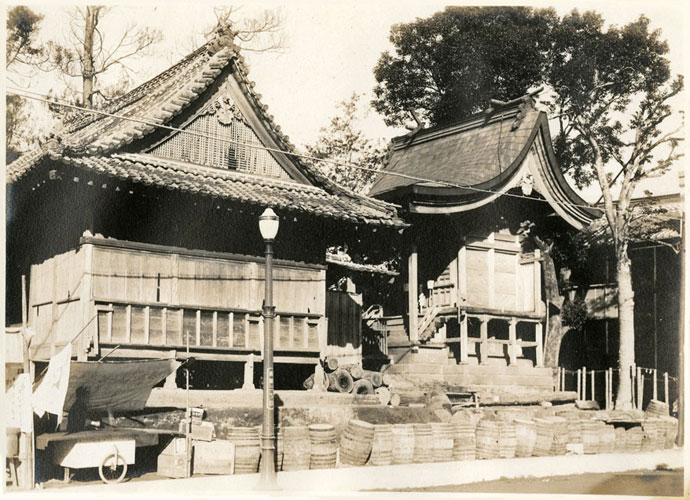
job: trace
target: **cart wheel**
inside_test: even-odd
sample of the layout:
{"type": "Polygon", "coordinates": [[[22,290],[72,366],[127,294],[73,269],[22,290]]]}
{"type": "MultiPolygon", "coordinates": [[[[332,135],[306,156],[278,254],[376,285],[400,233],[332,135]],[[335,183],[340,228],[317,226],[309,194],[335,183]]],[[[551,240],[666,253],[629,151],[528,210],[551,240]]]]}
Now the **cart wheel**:
{"type": "Polygon", "coordinates": [[[119,483],[125,476],[127,472],[127,464],[125,459],[119,453],[115,452],[107,456],[99,467],[99,475],[104,483],[119,483]]]}

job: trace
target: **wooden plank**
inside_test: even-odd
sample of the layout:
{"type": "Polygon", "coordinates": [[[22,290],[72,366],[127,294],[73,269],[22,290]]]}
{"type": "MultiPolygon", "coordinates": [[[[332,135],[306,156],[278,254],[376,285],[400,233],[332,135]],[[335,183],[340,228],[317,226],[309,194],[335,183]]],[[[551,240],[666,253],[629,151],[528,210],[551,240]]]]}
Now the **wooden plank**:
{"type": "Polygon", "coordinates": [[[249,314],[245,312],[244,319],[244,326],[245,344],[245,348],[247,348],[248,349],[250,344],[249,339],[249,314]]]}
{"type": "Polygon", "coordinates": [[[480,350],[480,364],[486,364],[488,360],[488,324],[489,318],[484,316],[480,318],[480,337],[481,341],[480,350]]]}
{"type": "MultiPolygon", "coordinates": [[[[107,337],[106,337],[109,342],[112,341],[112,328],[113,312],[112,310],[107,312],[107,337]]],[[[110,304],[111,310],[112,308],[112,304],[110,304]]]]}
{"type": "Polygon", "coordinates": [[[463,315],[463,317],[460,322],[460,343],[461,341],[460,350],[460,359],[461,363],[468,363],[468,319],[467,315],[463,315]]]}
{"type": "Polygon", "coordinates": [[[149,345],[150,341],[150,308],[151,307],[147,306],[144,309],[144,343],[149,345]]]}
{"type": "Polygon", "coordinates": [[[495,308],[495,302],[496,304],[495,295],[495,250],[492,248],[487,251],[488,281],[488,300],[489,308],[495,308]]]}
{"type": "Polygon", "coordinates": [[[229,338],[228,345],[229,347],[233,347],[234,343],[234,337],[233,339],[234,331],[234,314],[235,313],[232,312],[228,313],[228,319],[229,327],[228,325],[229,333],[229,338]]]}
{"type": "Polygon", "coordinates": [[[165,306],[162,310],[161,315],[162,345],[166,345],[167,343],[167,309],[165,306]]]}
{"type": "Polygon", "coordinates": [[[509,361],[510,365],[517,365],[517,343],[516,328],[517,322],[514,318],[509,321],[509,361]]]}
{"type": "Polygon", "coordinates": [[[127,305],[125,309],[125,343],[131,343],[132,334],[131,329],[132,307],[131,305],[127,305]]]}
{"type": "Polygon", "coordinates": [[[408,333],[410,342],[417,344],[418,340],[418,255],[416,245],[412,245],[408,261],[408,333]]]}
{"type": "Polygon", "coordinates": [[[458,283],[458,296],[456,300],[458,306],[466,303],[468,298],[467,291],[467,250],[464,245],[458,250],[457,265],[457,271],[458,275],[457,279],[458,283]]]}
{"type": "Polygon", "coordinates": [[[196,312],[195,339],[196,337],[195,345],[200,346],[201,344],[201,310],[197,309],[196,312]]]}
{"type": "Polygon", "coordinates": [[[543,367],[543,354],[544,356],[543,347],[543,328],[542,323],[535,323],[535,331],[536,353],[536,363],[537,367],[543,367]]]}
{"type": "Polygon", "coordinates": [[[212,346],[215,347],[217,346],[218,322],[218,313],[217,311],[213,311],[212,330],[212,346]]]}

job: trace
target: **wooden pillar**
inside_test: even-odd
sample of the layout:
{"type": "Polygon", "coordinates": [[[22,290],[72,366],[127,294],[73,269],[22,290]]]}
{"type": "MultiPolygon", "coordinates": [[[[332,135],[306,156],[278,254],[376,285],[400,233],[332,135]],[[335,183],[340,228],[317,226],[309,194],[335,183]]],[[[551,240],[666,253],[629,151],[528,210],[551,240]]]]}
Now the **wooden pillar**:
{"type": "Polygon", "coordinates": [[[460,307],[467,302],[467,286],[466,247],[464,245],[458,250],[457,265],[457,299],[456,297],[457,306],[460,307]]]}
{"type": "Polygon", "coordinates": [[[511,366],[517,364],[517,342],[516,329],[517,321],[515,318],[511,318],[509,322],[509,361],[511,366]]]}
{"type": "Polygon", "coordinates": [[[416,344],[418,341],[418,257],[416,245],[412,245],[408,261],[408,310],[409,314],[408,319],[408,331],[410,342],[416,344]]]}
{"type": "Polygon", "coordinates": [[[672,407],[669,401],[669,380],[668,373],[664,371],[664,402],[670,406],[668,407],[672,407]]]}
{"type": "Polygon", "coordinates": [[[581,394],[582,394],[581,389],[581,369],[578,369],[577,372],[577,399],[580,400],[582,399],[581,394]]]}
{"type": "Polygon", "coordinates": [[[460,320],[460,363],[467,363],[468,359],[468,318],[467,314],[463,314],[460,320]]]}
{"type": "Polygon", "coordinates": [[[542,367],[544,363],[543,334],[543,325],[540,323],[535,323],[535,330],[536,352],[536,364],[538,367],[542,367]]]}
{"type": "Polygon", "coordinates": [[[587,387],[587,371],[586,367],[583,366],[582,371],[582,395],[581,399],[586,401],[587,387]]]}
{"type": "Polygon", "coordinates": [[[590,374],[591,378],[591,399],[592,401],[596,401],[595,392],[595,370],[591,370],[590,374]]]}
{"type": "Polygon", "coordinates": [[[480,337],[481,341],[480,346],[480,364],[486,364],[488,360],[488,326],[489,318],[486,316],[480,316],[480,337]]]}
{"type": "Polygon", "coordinates": [[[643,407],[644,389],[644,378],[642,370],[640,367],[637,367],[637,409],[641,411],[643,407]]]}
{"type": "Polygon", "coordinates": [[[613,406],[613,370],[610,366],[608,369],[609,377],[609,392],[608,397],[607,404],[610,410],[613,406]]]}
{"type": "MultiPolygon", "coordinates": [[[[83,275],[78,291],[82,320],[82,325],[87,325],[95,311],[92,306],[91,298],[92,296],[92,276],[93,254],[93,245],[89,244],[84,244],[81,250],[84,259],[83,264],[83,275]]],[[[97,321],[93,321],[93,323],[87,326],[77,341],[77,361],[86,361],[89,348],[92,341],[97,344],[97,340],[94,340],[98,333],[97,321]]],[[[67,303],[64,307],[71,307],[67,303]]]]}
{"type": "Polygon", "coordinates": [[[656,368],[652,370],[653,382],[653,386],[652,397],[654,400],[658,400],[658,388],[657,390],[658,383],[657,374],[657,370],[656,368]]]}
{"type": "Polygon", "coordinates": [[[605,379],[605,410],[609,410],[610,409],[609,402],[609,394],[610,388],[609,371],[607,370],[604,371],[605,379]]]}

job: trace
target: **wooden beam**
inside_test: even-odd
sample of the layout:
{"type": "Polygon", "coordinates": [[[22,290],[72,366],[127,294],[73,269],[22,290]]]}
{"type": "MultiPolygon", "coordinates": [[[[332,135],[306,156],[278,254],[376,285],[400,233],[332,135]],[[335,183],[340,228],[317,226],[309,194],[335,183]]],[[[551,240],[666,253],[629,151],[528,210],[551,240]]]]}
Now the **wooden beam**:
{"type": "Polygon", "coordinates": [[[543,358],[544,354],[543,349],[543,327],[542,323],[535,323],[535,332],[536,352],[536,363],[537,367],[543,367],[543,358]]]}
{"type": "Polygon", "coordinates": [[[460,321],[460,363],[468,363],[468,317],[465,313],[460,321]]]}
{"type": "Polygon", "coordinates": [[[488,326],[489,318],[483,315],[480,319],[480,337],[481,341],[480,350],[480,364],[486,364],[488,360],[488,326]]]}
{"type": "Polygon", "coordinates": [[[218,313],[217,311],[213,311],[212,322],[212,345],[213,347],[217,347],[218,321],[218,313]]]}
{"type": "Polygon", "coordinates": [[[517,365],[517,341],[516,330],[517,320],[513,317],[509,322],[509,359],[510,365],[517,365]]]}
{"type": "Polygon", "coordinates": [[[418,255],[416,245],[412,245],[408,261],[408,331],[410,342],[414,344],[418,343],[418,255]]]}

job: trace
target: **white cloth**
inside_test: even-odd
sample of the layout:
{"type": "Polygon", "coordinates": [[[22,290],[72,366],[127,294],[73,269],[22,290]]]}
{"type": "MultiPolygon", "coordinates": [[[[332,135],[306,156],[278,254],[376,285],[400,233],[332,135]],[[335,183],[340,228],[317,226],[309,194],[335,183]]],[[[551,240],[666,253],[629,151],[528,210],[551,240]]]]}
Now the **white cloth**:
{"type": "Polygon", "coordinates": [[[27,372],[18,375],[12,385],[6,393],[5,405],[6,411],[6,427],[13,427],[20,428],[22,432],[29,433],[32,429],[31,383],[30,382],[30,376],[27,372]]]}
{"type": "Polygon", "coordinates": [[[32,395],[32,403],[34,412],[40,417],[46,412],[52,413],[57,415],[58,424],[61,423],[64,404],[69,381],[71,350],[71,344],[67,344],[64,349],[50,359],[47,371],[42,381],[32,395]]]}

